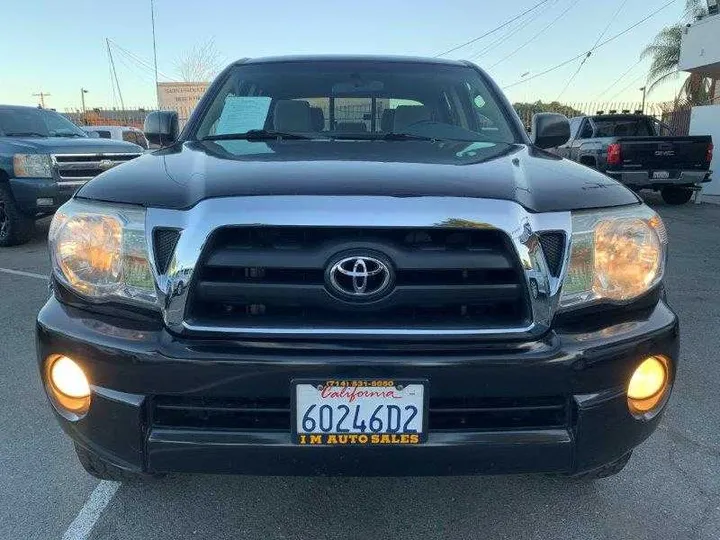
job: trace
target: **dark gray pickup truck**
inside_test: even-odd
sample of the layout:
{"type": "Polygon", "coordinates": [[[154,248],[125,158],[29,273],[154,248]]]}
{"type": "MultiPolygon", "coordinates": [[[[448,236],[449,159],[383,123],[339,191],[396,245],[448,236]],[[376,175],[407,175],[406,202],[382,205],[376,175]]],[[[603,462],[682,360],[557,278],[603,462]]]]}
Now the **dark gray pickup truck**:
{"type": "Polygon", "coordinates": [[[93,138],[63,116],[51,110],[29,107],[0,105],[0,247],[25,243],[32,237],[35,220],[54,213],[57,208],[71,198],[76,190],[98,174],[119,164],[139,156],[143,151],[142,147],[127,142],[93,138]]]}
{"type": "Polygon", "coordinates": [[[661,192],[663,199],[669,204],[683,204],[689,201],[694,190],[698,190],[701,183],[710,181],[711,173],[709,169],[712,158],[713,147],[711,136],[663,136],[670,128],[650,117],[634,114],[613,114],[576,117],[570,120],[571,136],[569,141],[555,150],[557,154],[596,169],[621,182],[635,191],[650,189],[661,192]]]}

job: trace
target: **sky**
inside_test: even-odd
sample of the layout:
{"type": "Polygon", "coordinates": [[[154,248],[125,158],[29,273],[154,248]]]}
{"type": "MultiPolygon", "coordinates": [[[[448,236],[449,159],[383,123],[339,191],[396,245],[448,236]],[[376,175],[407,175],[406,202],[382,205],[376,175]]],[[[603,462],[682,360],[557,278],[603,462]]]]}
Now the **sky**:
{"type": "MultiPolygon", "coordinates": [[[[497,1],[493,0],[364,0],[350,3],[327,0],[277,0],[267,1],[227,0],[155,0],[156,44],[160,81],[180,80],[177,64],[184,52],[213,39],[222,65],[243,57],[314,53],[354,53],[434,56],[488,32],[537,4],[540,0],[497,1]]],[[[113,59],[126,108],[155,106],[150,0],[1,0],[4,23],[0,39],[0,103],[30,105],[40,103],[33,93],[47,92],[46,106],[62,111],[81,107],[81,88],[88,89],[85,98],[87,108],[120,105],[112,90],[106,38],[145,63],[140,64],[113,44],[113,59]]],[[[581,63],[580,59],[548,74],[527,80],[542,71],[591,49],[606,28],[604,40],[624,30],[669,0],[549,0],[538,9],[491,35],[445,56],[472,60],[485,69],[503,87],[521,80],[528,81],[504,90],[512,101],[560,100],[569,103],[605,101],[640,101],[649,60],[638,63],[640,52],[661,28],[681,20],[685,0],[679,0],[630,32],[593,52],[567,88],[563,90],[581,63]],[[508,59],[498,62],[539,33],[536,39],[508,59]],[[607,92],[607,88],[629,69],[629,74],[607,92]]],[[[673,99],[682,79],[660,87],[648,97],[649,102],[673,99]]]]}

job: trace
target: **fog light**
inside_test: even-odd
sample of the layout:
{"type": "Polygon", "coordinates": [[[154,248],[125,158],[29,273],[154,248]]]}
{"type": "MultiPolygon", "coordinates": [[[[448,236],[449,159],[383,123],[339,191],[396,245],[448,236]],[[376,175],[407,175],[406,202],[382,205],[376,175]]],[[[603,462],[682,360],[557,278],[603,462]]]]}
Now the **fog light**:
{"type": "Polygon", "coordinates": [[[666,396],[669,385],[669,371],[668,360],[661,356],[652,356],[645,359],[635,370],[630,380],[627,392],[629,409],[636,414],[644,414],[653,411],[663,400],[666,396]]]}
{"type": "Polygon", "coordinates": [[[57,355],[48,358],[46,375],[51,396],[56,404],[67,412],[78,414],[84,414],[89,406],[91,393],[88,380],[82,368],[74,361],[66,356],[57,355]]]}

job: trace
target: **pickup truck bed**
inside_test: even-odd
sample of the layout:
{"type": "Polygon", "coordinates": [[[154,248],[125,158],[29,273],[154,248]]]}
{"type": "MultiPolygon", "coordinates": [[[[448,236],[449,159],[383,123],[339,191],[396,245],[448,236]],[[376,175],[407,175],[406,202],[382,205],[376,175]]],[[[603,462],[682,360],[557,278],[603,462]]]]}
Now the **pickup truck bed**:
{"type": "Polygon", "coordinates": [[[639,115],[603,115],[592,117],[579,117],[571,120],[572,132],[570,141],[556,150],[558,154],[596,169],[621,182],[634,190],[649,189],[662,192],[667,203],[680,204],[689,201],[693,190],[699,189],[699,185],[711,179],[710,163],[712,158],[712,140],[710,136],[663,136],[657,135],[664,127],[654,119],[639,115]]]}

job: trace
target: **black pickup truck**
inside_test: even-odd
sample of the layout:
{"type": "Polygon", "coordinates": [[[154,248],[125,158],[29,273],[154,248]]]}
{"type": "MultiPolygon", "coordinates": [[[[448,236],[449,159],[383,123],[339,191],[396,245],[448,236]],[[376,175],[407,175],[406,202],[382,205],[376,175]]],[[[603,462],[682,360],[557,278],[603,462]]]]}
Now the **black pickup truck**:
{"type": "Polygon", "coordinates": [[[554,150],[557,154],[596,169],[621,182],[633,190],[650,189],[661,192],[663,199],[669,204],[683,204],[689,201],[694,190],[698,189],[701,183],[710,181],[711,173],[709,169],[712,160],[713,144],[710,136],[672,136],[667,126],[648,116],[636,114],[600,114],[593,116],[574,117],[570,120],[571,136],[568,142],[554,150]]]}
{"type": "Polygon", "coordinates": [[[94,178],[55,214],[50,230],[53,294],[37,317],[38,368],[51,405],[87,471],[101,478],[118,479],[177,471],[282,475],[422,475],[542,472],[596,478],[620,472],[635,447],[654,432],[670,395],[678,361],[678,321],[663,295],[667,237],[661,218],[631,191],[605,175],[547,152],[569,138],[568,119],[556,114],[536,115],[531,138],[493,80],[468,61],[395,57],[318,56],[247,59],[231,64],[209,88],[180,135],[176,113],[156,111],[145,120],[146,137],[164,147],[94,178]]]}
{"type": "Polygon", "coordinates": [[[122,141],[115,141],[91,137],[65,117],[51,110],[28,107],[0,105],[0,247],[24,243],[30,239],[37,219],[54,213],[56,209],[70,198],[76,190],[98,174],[119,164],[139,156],[143,150],[140,146],[122,141]]]}

